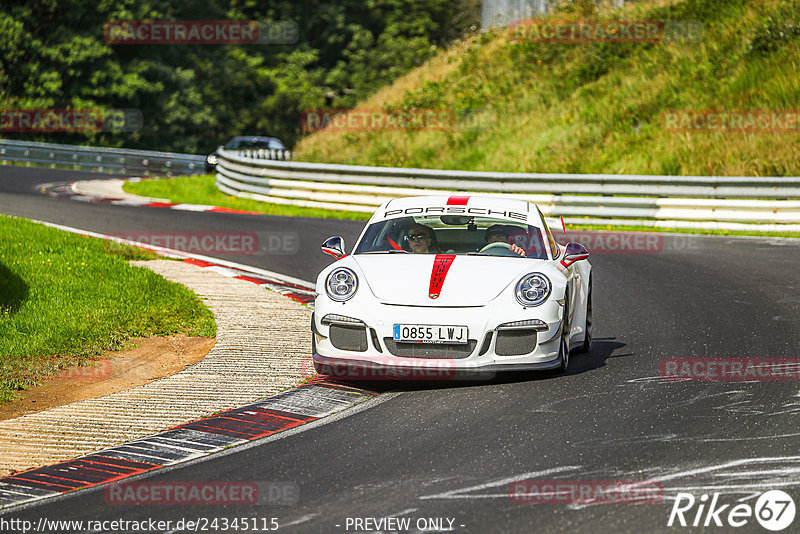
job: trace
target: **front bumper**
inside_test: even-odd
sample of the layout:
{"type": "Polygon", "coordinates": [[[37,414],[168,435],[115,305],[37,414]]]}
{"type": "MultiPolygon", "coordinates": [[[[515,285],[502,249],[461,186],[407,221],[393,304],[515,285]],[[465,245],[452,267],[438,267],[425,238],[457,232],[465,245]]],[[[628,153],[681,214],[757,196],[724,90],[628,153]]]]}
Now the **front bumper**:
{"type": "Polygon", "coordinates": [[[403,379],[418,380],[491,378],[497,372],[553,369],[560,365],[558,354],[563,308],[555,299],[535,308],[524,308],[516,303],[495,302],[482,306],[453,308],[406,306],[361,301],[357,306],[334,302],[321,295],[317,299],[312,320],[313,342],[313,359],[318,372],[332,376],[357,379],[403,379]],[[464,325],[468,328],[469,345],[398,344],[393,342],[394,324],[464,325]],[[508,329],[502,326],[510,323],[535,319],[544,322],[534,334],[534,342],[524,346],[523,353],[499,347],[498,343],[508,343],[508,329]],[[331,328],[338,326],[341,331],[357,332],[362,341],[345,347],[339,342],[337,348],[331,338],[331,328]],[[419,352],[426,354],[417,358],[419,352]],[[349,320],[339,322],[342,317],[349,320]]]}

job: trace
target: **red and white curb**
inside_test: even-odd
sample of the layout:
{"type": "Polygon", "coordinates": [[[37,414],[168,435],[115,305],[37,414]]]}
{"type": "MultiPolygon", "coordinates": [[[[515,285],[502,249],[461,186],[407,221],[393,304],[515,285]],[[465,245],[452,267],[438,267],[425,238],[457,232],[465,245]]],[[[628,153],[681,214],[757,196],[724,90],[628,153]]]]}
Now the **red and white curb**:
{"type": "MultiPolygon", "coordinates": [[[[206,456],[226,449],[295,428],[353,407],[379,395],[374,391],[339,383],[326,377],[318,377],[310,382],[262,400],[209,417],[183,424],[166,431],[64,462],[19,473],[0,479],[0,512],[40,500],[54,497],[76,490],[101,485],[206,456]]],[[[162,255],[183,260],[228,276],[248,281],[279,292],[308,306],[313,302],[314,290],[309,282],[265,270],[189,253],[130,241],[116,237],[40,221],[35,221],[50,227],[81,235],[109,240],[149,249],[162,255]]]]}
{"type": "Polygon", "coordinates": [[[0,479],[0,513],[11,508],[74,491],[112,482],[206,456],[230,447],[246,443],[304,425],[362,403],[378,395],[377,393],[320,378],[311,382],[248,405],[178,426],[173,429],[61,463],[31,470],[0,479]]]}
{"type": "MultiPolygon", "coordinates": [[[[189,253],[112,236],[40,221],[35,221],[49,226],[81,235],[99,238],[152,250],[167,257],[181,258],[190,263],[213,270],[224,276],[245,280],[270,289],[309,306],[313,306],[314,295],[314,284],[307,281],[257,268],[202,255],[189,253]]],[[[119,198],[84,194],[76,191],[74,186],[79,182],[54,182],[39,186],[40,192],[53,196],[67,198],[80,201],[132,206],[166,208],[183,211],[248,214],[264,215],[257,212],[230,209],[212,206],[163,202],[154,202],[147,198],[131,195],[127,198],[119,198]]],[[[140,181],[142,178],[132,178],[127,181],[140,181]]]]}
{"type": "MultiPolygon", "coordinates": [[[[101,203],[116,205],[172,209],[182,211],[228,213],[252,215],[265,215],[259,212],[196,204],[174,203],[163,201],[156,201],[152,199],[135,195],[105,196],[97,194],[82,193],[75,190],[75,186],[80,182],[55,182],[39,185],[39,191],[50,196],[86,202],[101,203]]],[[[141,178],[131,178],[125,180],[132,182],[141,181],[141,178]]]]}
{"type": "Polygon", "coordinates": [[[201,267],[210,269],[226,277],[231,277],[251,282],[266,288],[280,293],[292,299],[312,307],[315,295],[314,283],[279,273],[203,255],[191,253],[130,240],[119,237],[47,222],[34,220],[36,222],[47,226],[79,235],[97,238],[150,250],[166,257],[178,259],[201,267]]]}

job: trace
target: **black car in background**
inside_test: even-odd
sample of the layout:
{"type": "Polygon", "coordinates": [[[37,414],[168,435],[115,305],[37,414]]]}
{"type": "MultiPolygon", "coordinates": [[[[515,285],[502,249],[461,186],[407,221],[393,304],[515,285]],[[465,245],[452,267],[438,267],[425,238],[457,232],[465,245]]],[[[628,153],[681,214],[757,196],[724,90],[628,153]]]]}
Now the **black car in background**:
{"type": "Polygon", "coordinates": [[[218,162],[219,150],[259,149],[286,150],[282,142],[278,139],[273,137],[255,136],[239,136],[234,138],[207,156],[206,161],[206,173],[210,173],[214,171],[218,162]]]}

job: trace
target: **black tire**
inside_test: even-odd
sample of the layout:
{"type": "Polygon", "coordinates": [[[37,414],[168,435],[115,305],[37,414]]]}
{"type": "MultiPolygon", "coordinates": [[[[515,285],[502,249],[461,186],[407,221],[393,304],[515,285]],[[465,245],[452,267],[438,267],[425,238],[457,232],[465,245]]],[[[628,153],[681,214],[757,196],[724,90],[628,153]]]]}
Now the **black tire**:
{"type": "Polygon", "coordinates": [[[590,276],[588,287],[587,308],[585,326],[584,330],[585,334],[585,338],[583,343],[579,348],[577,352],[584,353],[589,353],[591,349],[592,339],[592,320],[593,322],[592,314],[592,280],[590,276]]]}

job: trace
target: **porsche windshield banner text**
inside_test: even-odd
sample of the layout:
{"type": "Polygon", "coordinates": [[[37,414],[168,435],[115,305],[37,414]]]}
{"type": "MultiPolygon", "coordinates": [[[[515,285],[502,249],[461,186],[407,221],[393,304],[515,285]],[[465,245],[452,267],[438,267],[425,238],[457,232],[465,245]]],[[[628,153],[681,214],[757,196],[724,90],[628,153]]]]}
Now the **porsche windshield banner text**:
{"type": "Polygon", "coordinates": [[[425,214],[470,215],[492,217],[498,217],[520,221],[528,221],[528,214],[518,212],[476,207],[456,206],[431,206],[427,207],[414,207],[402,209],[388,210],[383,214],[385,219],[402,216],[421,215],[425,214]]]}

